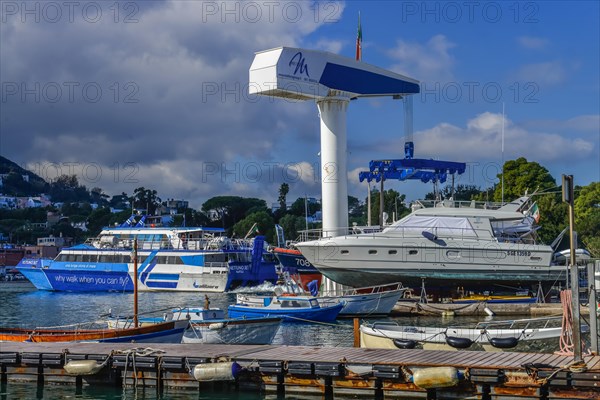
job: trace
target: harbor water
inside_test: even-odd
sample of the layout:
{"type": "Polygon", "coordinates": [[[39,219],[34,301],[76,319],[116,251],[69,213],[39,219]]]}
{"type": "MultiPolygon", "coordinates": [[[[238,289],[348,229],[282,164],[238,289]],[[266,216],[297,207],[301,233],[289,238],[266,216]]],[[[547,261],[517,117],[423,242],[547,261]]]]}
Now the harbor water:
{"type": "MultiPolygon", "coordinates": [[[[102,320],[102,315],[111,312],[115,315],[130,315],[133,311],[133,293],[75,293],[39,291],[26,282],[0,283],[0,302],[2,309],[0,316],[0,326],[24,327],[61,326],[102,320]]],[[[42,399],[61,399],[65,398],[88,399],[190,399],[263,399],[259,393],[228,390],[208,393],[173,391],[158,393],[152,390],[109,388],[87,388],[78,389],[67,386],[47,386],[40,390],[35,384],[17,384],[11,383],[0,388],[0,400],[33,398],[42,399]]],[[[353,343],[353,321],[349,319],[341,319],[332,324],[283,323],[272,344],[335,347],[350,347],[353,343]]],[[[168,292],[140,292],[139,297],[139,309],[141,314],[152,311],[169,309],[186,306],[202,307],[204,303],[204,293],[168,292]]],[[[450,319],[439,317],[394,317],[393,319],[404,325],[428,326],[467,325],[480,321],[479,317],[455,317],[450,319]]],[[[226,309],[228,305],[235,303],[236,293],[209,293],[210,306],[226,309]]],[[[551,343],[530,343],[520,350],[536,352],[551,352],[558,349],[558,339],[551,343]]],[[[363,318],[363,320],[379,320],[382,318],[373,319],[363,318]]]]}

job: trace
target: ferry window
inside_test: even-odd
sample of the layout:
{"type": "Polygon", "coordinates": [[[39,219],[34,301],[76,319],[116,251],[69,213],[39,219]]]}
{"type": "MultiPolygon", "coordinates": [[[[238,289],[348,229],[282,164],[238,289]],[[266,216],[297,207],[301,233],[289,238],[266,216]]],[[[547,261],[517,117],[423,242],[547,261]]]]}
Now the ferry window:
{"type": "Polygon", "coordinates": [[[73,254],[69,254],[68,256],[67,254],[67,261],[72,262],[78,261],[77,260],[77,256],[73,254]]]}
{"type": "Polygon", "coordinates": [[[106,263],[111,262],[108,259],[109,256],[107,255],[100,255],[99,258],[99,263],[106,263]]]}
{"type": "Polygon", "coordinates": [[[341,250],[341,254],[349,254],[349,250],[341,250]]]}
{"type": "Polygon", "coordinates": [[[369,250],[369,252],[367,253],[372,254],[377,254],[377,250],[369,250]]]}
{"type": "Polygon", "coordinates": [[[79,262],[83,262],[83,254],[77,254],[75,258],[75,261],[79,262]]]}
{"type": "Polygon", "coordinates": [[[68,255],[66,254],[59,254],[59,255],[56,259],[56,261],[60,261],[64,262],[68,261],[68,255]]]}
{"type": "Polygon", "coordinates": [[[397,254],[397,250],[390,250],[389,249],[388,254],[392,255],[397,254]]]}
{"type": "Polygon", "coordinates": [[[91,256],[89,254],[85,254],[83,255],[82,256],[82,261],[85,262],[90,262],[91,256]]]}
{"type": "Polygon", "coordinates": [[[409,250],[409,255],[414,255],[418,254],[418,250],[409,250]]]}

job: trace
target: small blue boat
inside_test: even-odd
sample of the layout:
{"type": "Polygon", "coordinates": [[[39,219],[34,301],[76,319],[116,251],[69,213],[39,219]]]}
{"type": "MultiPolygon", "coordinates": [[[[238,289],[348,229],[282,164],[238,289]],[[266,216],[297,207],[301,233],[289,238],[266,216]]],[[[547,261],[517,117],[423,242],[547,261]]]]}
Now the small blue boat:
{"type": "Polygon", "coordinates": [[[287,295],[275,296],[257,296],[237,295],[237,304],[229,306],[228,313],[230,318],[257,317],[281,317],[283,321],[294,322],[330,322],[335,320],[346,303],[342,302],[329,306],[321,306],[317,298],[310,296],[291,296],[287,295]]]}

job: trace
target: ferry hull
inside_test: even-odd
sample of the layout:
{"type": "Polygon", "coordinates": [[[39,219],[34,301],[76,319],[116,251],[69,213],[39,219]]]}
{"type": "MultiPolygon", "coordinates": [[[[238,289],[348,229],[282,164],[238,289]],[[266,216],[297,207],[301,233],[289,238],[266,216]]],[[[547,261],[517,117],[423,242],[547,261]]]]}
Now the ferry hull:
{"type": "Polygon", "coordinates": [[[274,284],[278,281],[278,277],[274,263],[261,262],[257,269],[254,265],[246,263],[230,263],[228,280],[227,285],[227,290],[231,290],[240,287],[248,287],[257,286],[266,282],[274,284]]]}
{"type": "MultiPolygon", "coordinates": [[[[66,267],[65,263],[55,262],[51,260],[37,260],[36,264],[23,262],[17,268],[37,289],[55,291],[84,292],[125,292],[134,290],[133,279],[133,266],[126,264],[81,264],[77,269],[66,267]]],[[[191,266],[186,268],[181,267],[177,273],[169,272],[167,265],[163,272],[160,265],[152,267],[155,272],[139,273],[138,290],[143,291],[221,292],[225,291],[228,277],[227,273],[199,273],[200,267],[191,266]]]]}

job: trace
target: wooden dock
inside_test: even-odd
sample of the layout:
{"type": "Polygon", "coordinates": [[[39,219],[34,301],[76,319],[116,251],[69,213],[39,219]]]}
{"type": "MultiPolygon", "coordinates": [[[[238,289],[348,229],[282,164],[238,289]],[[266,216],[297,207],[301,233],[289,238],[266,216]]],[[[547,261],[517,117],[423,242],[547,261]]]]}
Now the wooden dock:
{"type": "Polygon", "coordinates": [[[479,399],[483,400],[530,399],[600,399],[600,356],[589,356],[584,358],[586,368],[571,364],[573,357],[549,354],[502,352],[367,349],[343,347],[263,346],[182,344],[155,344],[150,348],[127,344],[68,343],[0,343],[0,373],[2,386],[14,382],[29,382],[42,386],[52,384],[134,386],[153,387],[161,391],[177,389],[204,390],[212,383],[198,381],[194,376],[195,366],[207,367],[217,366],[224,362],[235,362],[243,367],[242,373],[234,380],[225,384],[238,388],[262,391],[268,395],[279,396],[299,395],[335,399],[343,398],[400,399],[410,398],[433,399],[479,399]],[[419,387],[413,381],[413,374],[420,370],[428,372],[431,367],[456,368],[461,378],[447,387],[419,387]],[[73,360],[95,360],[102,370],[92,375],[69,375],[63,367],[73,360]]]}

